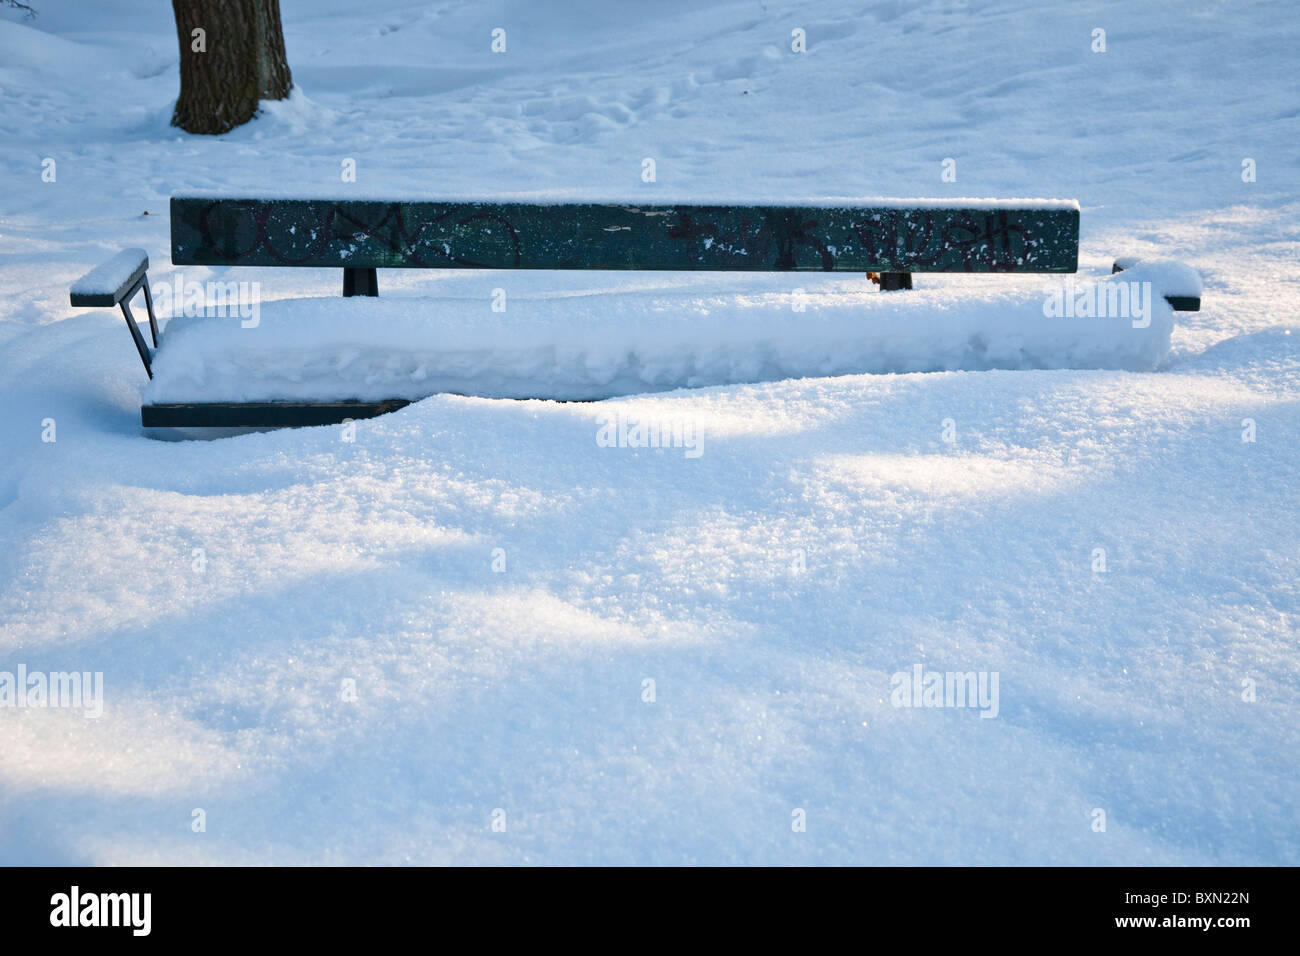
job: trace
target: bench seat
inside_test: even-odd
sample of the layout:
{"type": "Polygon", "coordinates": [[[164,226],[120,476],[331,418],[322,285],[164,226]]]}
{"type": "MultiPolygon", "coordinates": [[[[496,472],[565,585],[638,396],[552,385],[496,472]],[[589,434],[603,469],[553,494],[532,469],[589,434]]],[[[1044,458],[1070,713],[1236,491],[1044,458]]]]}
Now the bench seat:
{"type": "MultiPolygon", "coordinates": [[[[1129,318],[1051,318],[1044,316],[1045,282],[1033,288],[924,289],[898,297],[863,291],[805,295],[800,314],[790,293],[716,295],[607,293],[512,299],[507,313],[493,313],[485,301],[404,297],[291,299],[263,304],[257,327],[243,328],[241,318],[177,317],[168,322],[145,395],[147,420],[165,406],[188,406],[190,412],[172,411],[172,418],[201,415],[196,404],[404,402],[443,392],[505,398],[594,399],[667,389],[852,373],[1041,368],[1152,369],[1167,355],[1174,319],[1157,283],[1153,288],[1150,324],[1136,329],[1129,318]]],[[[1097,282],[1148,281],[1159,277],[1140,266],[1097,282]]]]}

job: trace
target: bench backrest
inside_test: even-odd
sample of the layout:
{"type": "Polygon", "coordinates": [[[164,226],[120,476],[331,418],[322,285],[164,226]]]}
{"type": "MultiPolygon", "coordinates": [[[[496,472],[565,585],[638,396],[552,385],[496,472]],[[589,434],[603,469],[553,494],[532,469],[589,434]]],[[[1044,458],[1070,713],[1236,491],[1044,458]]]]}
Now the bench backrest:
{"type": "Polygon", "coordinates": [[[939,201],[883,201],[826,206],[640,205],[565,203],[256,199],[177,196],[171,199],[172,260],[174,264],[368,268],[372,267],[728,271],[958,272],[1077,272],[1079,208],[1073,201],[1052,200],[943,202],[939,201]]]}

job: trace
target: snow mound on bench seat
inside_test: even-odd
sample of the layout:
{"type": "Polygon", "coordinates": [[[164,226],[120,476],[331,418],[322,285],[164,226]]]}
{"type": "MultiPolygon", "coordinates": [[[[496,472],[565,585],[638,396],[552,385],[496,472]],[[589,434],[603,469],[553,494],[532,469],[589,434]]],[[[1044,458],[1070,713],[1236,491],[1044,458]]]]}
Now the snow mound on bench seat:
{"type": "MultiPolygon", "coordinates": [[[[1151,297],[1149,326],[1136,328],[1131,317],[1048,317],[1043,311],[1049,283],[1037,291],[933,289],[894,293],[872,291],[803,295],[804,311],[794,311],[799,297],[786,293],[705,297],[676,294],[598,293],[538,299],[510,298],[506,313],[493,313],[487,300],[411,298],[323,298],[284,300],[263,305],[258,326],[244,329],[238,318],[176,317],[166,326],[145,398],[147,403],[416,399],[443,392],[505,398],[591,399],[679,388],[844,374],[957,370],[1090,368],[1150,370],[1168,353],[1174,317],[1157,285],[1151,297]]],[[[1140,282],[1151,278],[1139,267],[1099,281],[1140,282]]],[[[1092,284],[1071,277],[1077,290],[1092,284]]]]}

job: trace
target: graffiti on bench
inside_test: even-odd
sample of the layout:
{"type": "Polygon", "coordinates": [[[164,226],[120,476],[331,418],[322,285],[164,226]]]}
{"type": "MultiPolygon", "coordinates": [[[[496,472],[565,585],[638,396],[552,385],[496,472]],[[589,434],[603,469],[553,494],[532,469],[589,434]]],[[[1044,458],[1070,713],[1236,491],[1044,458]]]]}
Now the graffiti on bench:
{"type": "Polygon", "coordinates": [[[182,264],[271,266],[728,271],[1072,272],[1077,269],[1078,209],[1063,206],[973,209],[948,208],[723,206],[345,201],[178,198],[172,198],[173,263],[182,264]]]}

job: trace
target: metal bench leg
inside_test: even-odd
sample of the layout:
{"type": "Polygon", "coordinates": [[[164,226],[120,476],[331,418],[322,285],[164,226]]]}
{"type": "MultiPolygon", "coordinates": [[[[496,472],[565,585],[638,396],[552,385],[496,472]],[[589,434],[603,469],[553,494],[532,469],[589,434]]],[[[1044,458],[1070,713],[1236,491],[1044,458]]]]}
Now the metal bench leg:
{"type": "Polygon", "coordinates": [[[147,309],[153,345],[155,349],[158,347],[158,328],[153,305],[151,291],[147,278],[147,272],[141,278],[140,283],[145,295],[147,309]]]}
{"type": "Polygon", "coordinates": [[[343,281],[343,297],[360,296],[378,297],[377,276],[377,268],[349,268],[345,267],[343,281]]]}
{"type": "MultiPolygon", "coordinates": [[[[152,378],[151,360],[148,347],[131,312],[129,305],[129,295],[121,299],[120,306],[142,362],[150,379],[152,378]]],[[[152,321],[152,310],[150,306],[150,316],[152,321]]]]}
{"type": "Polygon", "coordinates": [[[130,309],[129,303],[138,291],[144,290],[151,335],[155,349],[158,345],[158,328],[152,300],[151,290],[148,284],[146,271],[123,296],[119,304],[148,376],[152,379],[151,358],[149,350],[130,309]]]}

